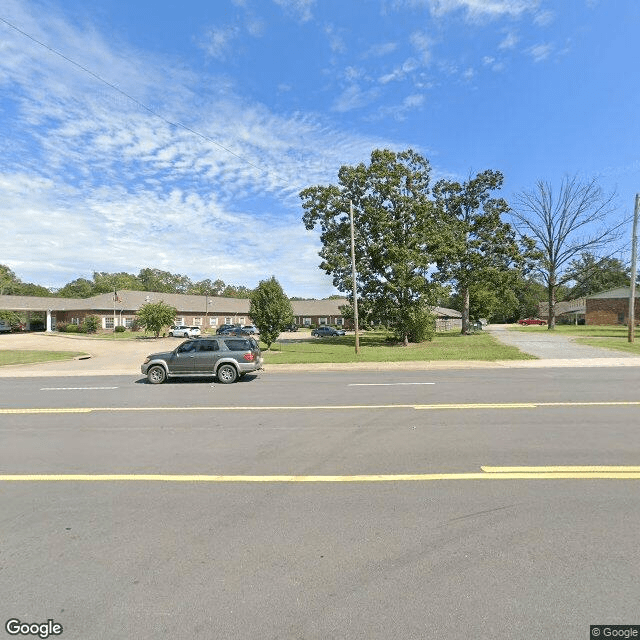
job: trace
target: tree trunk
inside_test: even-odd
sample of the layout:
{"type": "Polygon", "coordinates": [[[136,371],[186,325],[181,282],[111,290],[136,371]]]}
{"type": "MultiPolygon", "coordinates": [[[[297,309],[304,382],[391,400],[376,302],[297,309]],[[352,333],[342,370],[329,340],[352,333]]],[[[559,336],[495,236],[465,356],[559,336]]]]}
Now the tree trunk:
{"type": "Polygon", "coordinates": [[[464,335],[468,335],[470,332],[470,300],[469,287],[465,286],[463,289],[463,298],[462,321],[462,328],[461,333],[464,335]]]}
{"type": "Polygon", "coordinates": [[[555,330],[555,318],[556,286],[556,282],[555,273],[551,273],[549,278],[548,291],[548,330],[555,330]]]}

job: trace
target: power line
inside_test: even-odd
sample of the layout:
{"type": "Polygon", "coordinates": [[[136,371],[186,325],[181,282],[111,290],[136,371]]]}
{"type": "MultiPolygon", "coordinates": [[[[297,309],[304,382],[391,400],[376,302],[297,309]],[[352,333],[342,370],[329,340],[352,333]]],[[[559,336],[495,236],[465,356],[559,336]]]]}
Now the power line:
{"type": "Polygon", "coordinates": [[[136,105],[147,112],[170,126],[184,130],[216,146],[250,166],[265,174],[274,176],[286,185],[290,182],[279,175],[252,162],[210,137],[180,122],[171,120],[156,111],[88,68],[31,35],[0,16],[0,22],[1,22],[45,49],[63,59],[112,89],[124,96],[136,105]]]}

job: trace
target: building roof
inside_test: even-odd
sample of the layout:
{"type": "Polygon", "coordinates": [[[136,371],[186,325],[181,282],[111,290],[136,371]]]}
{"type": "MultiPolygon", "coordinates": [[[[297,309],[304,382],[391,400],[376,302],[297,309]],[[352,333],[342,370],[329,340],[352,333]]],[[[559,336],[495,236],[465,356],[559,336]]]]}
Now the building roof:
{"type": "MultiPolygon", "coordinates": [[[[102,312],[125,311],[134,312],[147,303],[164,301],[167,305],[175,307],[178,313],[222,315],[249,315],[250,299],[164,293],[129,290],[118,290],[116,300],[113,292],[101,294],[87,298],[73,298],[0,295],[0,309],[16,311],[79,311],[102,312]]],[[[294,316],[342,316],[341,307],[349,303],[345,297],[332,299],[291,301],[294,316]]],[[[438,317],[461,318],[461,312],[441,307],[433,307],[433,313],[438,317]]]]}
{"type": "MultiPolygon", "coordinates": [[[[556,316],[567,314],[584,314],[586,309],[586,300],[584,297],[566,301],[556,302],[555,311],[556,316]]],[[[538,303],[539,314],[543,317],[548,316],[548,309],[549,305],[547,301],[538,303]]]]}
{"type": "MultiPolygon", "coordinates": [[[[598,293],[588,297],[588,299],[629,299],[631,290],[630,286],[626,287],[620,287],[598,293]]],[[[639,297],[639,290],[640,288],[636,288],[635,297],[639,297]]]]}

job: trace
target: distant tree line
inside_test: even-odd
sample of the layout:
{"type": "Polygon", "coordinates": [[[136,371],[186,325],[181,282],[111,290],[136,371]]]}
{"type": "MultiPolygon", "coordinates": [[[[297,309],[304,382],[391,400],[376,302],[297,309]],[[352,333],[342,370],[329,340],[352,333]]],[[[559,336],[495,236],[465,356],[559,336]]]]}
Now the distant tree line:
{"type": "Polygon", "coordinates": [[[43,286],[24,282],[7,266],[0,264],[0,295],[53,296],[72,298],[87,298],[100,294],[122,289],[151,292],[214,296],[246,299],[250,297],[252,289],[242,286],[226,284],[220,279],[215,280],[207,279],[194,282],[187,276],[152,268],[144,268],[136,275],[124,272],[93,272],[92,279],[82,278],[73,280],[56,290],[51,290],[43,286]]]}

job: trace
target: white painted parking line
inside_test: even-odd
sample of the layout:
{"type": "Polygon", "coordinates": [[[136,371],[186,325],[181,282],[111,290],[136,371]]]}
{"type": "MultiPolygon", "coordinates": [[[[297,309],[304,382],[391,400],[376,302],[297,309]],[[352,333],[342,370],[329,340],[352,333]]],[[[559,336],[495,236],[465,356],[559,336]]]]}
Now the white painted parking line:
{"type": "Polygon", "coordinates": [[[111,386],[107,387],[69,387],[47,388],[41,388],[40,391],[51,391],[74,390],[110,390],[117,389],[117,386],[111,386]]]}
{"type": "Polygon", "coordinates": [[[435,385],[435,382],[401,382],[397,383],[351,383],[347,386],[401,386],[424,385],[435,385]]]}

